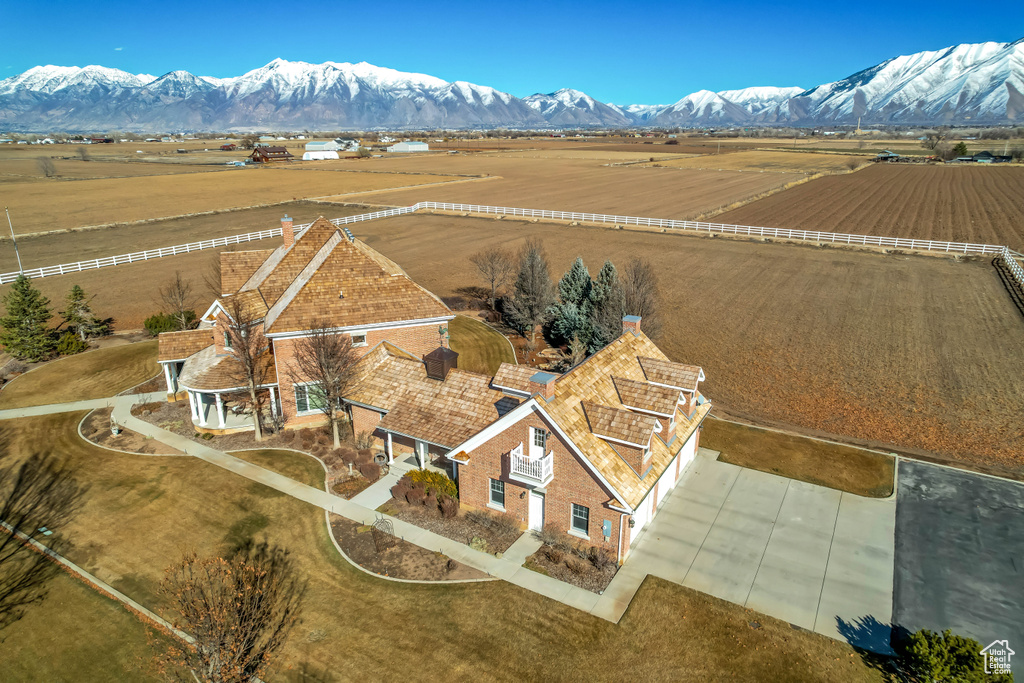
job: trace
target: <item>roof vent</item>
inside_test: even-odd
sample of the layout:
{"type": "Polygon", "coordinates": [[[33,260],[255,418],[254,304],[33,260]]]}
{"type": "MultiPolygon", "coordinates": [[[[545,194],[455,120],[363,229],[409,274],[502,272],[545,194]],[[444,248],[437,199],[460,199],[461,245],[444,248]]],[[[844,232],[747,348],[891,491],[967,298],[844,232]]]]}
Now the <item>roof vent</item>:
{"type": "Polygon", "coordinates": [[[350,242],[354,242],[355,239],[354,236],[348,228],[344,226],[342,226],[342,230],[350,242]]]}
{"type": "Polygon", "coordinates": [[[339,290],[338,297],[340,299],[344,299],[344,292],[343,290],[339,290]]]}
{"type": "Polygon", "coordinates": [[[447,348],[439,347],[425,356],[424,361],[426,368],[427,378],[444,381],[450,370],[457,368],[457,361],[459,354],[447,348]]]}

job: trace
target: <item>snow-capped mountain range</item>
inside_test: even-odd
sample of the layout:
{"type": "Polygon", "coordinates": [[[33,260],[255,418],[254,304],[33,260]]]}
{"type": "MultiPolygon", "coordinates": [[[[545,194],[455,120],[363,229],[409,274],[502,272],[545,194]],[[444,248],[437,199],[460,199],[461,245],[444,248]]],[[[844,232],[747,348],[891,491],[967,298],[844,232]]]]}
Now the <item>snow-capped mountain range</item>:
{"type": "Polygon", "coordinates": [[[278,59],[236,78],[214,78],[176,70],[159,77],[97,66],[75,67],[39,66],[0,82],[0,129],[19,131],[75,131],[138,130],[213,131],[446,128],[684,127],[748,125],[891,124],[994,124],[1024,122],[1024,39],[1011,43],[968,44],[897,57],[843,79],[809,88],[768,86],[715,92],[700,89],[669,105],[605,104],[573,88],[521,98],[486,86],[379,67],[364,62],[311,64],[278,59]]]}

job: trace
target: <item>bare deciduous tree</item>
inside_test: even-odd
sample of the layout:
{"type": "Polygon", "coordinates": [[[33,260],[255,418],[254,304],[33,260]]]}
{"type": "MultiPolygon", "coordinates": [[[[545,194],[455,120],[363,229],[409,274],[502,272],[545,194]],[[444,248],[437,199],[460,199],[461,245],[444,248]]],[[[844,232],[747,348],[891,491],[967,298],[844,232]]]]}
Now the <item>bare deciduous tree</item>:
{"type": "Polygon", "coordinates": [[[83,145],[76,146],[76,152],[79,157],[82,161],[88,161],[92,158],[88,149],[88,148],[83,145]]]}
{"type": "Polygon", "coordinates": [[[660,305],[660,294],[657,275],[655,270],[651,263],[645,259],[634,257],[628,263],[620,279],[622,286],[624,298],[624,310],[626,315],[636,315],[641,317],[641,329],[648,337],[655,338],[661,333],[660,305]]]}
{"type": "Polygon", "coordinates": [[[181,271],[176,271],[173,279],[164,286],[159,289],[159,296],[166,313],[176,320],[179,330],[184,330],[190,327],[194,319],[194,308],[199,298],[193,292],[191,282],[183,278],[181,271]]]}
{"type": "Polygon", "coordinates": [[[48,157],[41,157],[37,159],[37,164],[41,173],[48,178],[56,176],[56,170],[55,165],[52,159],[48,157]]]}
{"type": "Polygon", "coordinates": [[[293,382],[306,384],[311,408],[317,408],[324,413],[333,432],[334,448],[340,448],[339,411],[344,393],[348,387],[352,368],[357,359],[353,350],[350,336],[332,330],[332,325],[325,319],[315,319],[306,326],[309,331],[308,336],[298,339],[294,348],[294,364],[289,373],[293,382]]]}
{"type": "Polygon", "coordinates": [[[542,243],[539,239],[529,237],[520,252],[518,274],[515,282],[512,296],[506,300],[505,312],[510,322],[523,335],[529,329],[531,342],[535,342],[536,328],[547,320],[549,307],[555,302],[555,290],[550,278],[549,269],[542,243]]]}
{"type": "Polygon", "coordinates": [[[228,559],[218,557],[201,558],[194,552],[187,553],[181,561],[167,569],[159,591],[178,614],[173,626],[193,637],[192,643],[173,638],[159,661],[166,673],[179,672],[187,680],[209,683],[247,683],[265,676],[297,623],[306,589],[306,583],[286,550],[268,544],[249,542],[244,544],[228,559]]]}
{"type": "Polygon", "coordinates": [[[256,441],[262,441],[262,409],[266,398],[260,390],[267,382],[270,372],[270,363],[271,355],[268,341],[264,334],[263,320],[252,308],[247,306],[239,297],[232,297],[228,302],[226,314],[228,319],[225,335],[236,362],[232,366],[231,375],[235,386],[244,387],[248,395],[252,414],[256,441]]]}
{"type": "Polygon", "coordinates": [[[221,254],[215,253],[209,261],[206,269],[203,274],[203,281],[209,291],[215,299],[226,293],[222,291],[221,260],[221,254]]]}
{"type": "Polygon", "coordinates": [[[51,550],[60,553],[66,543],[59,535],[60,528],[69,521],[79,507],[85,488],[78,484],[69,467],[50,454],[34,454],[19,464],[12,464],[0,469],[0,629],[20,619],[28,606],[45,599],[48,581],[60,571],[59,565],[33,547],[26,539],[41,540],[51,550]],[[47,535],[47,531],[59,533],[47,535]]]}
{"type": "Polygon", "coordinates": [[[477,253],[470,257],[471,262],[475,265],[484,282],[489,286],[490,292],[489,306],[495,311],[497,291],[508,283],[515,271],[515,265],[511,254],[505,249],[498,247],[490,247],[477,253]]]}

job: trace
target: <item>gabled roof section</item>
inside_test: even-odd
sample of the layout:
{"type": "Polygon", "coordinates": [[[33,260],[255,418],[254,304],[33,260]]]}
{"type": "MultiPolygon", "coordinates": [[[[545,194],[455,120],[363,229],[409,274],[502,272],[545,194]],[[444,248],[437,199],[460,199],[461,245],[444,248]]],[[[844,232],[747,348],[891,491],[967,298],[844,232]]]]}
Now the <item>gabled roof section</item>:
{"type": "Polygon", "coordinates": [[[535,368],[503,362],[499,367],[491,382],[492,387],[499,389],[530,396],[532,392],[530,380],[537,372],[535,368]]]}
{"type": "Polygon", "coordinates": [[[213,332],[211,328],[161,333],[158,337],[158,362],[164,362],[184,360],[214,343],[213,332]]]}
{"type": "MultiPolygon", "coordinates": [[[[335,231],[276,300],[267,313],[265,320],[265,329],[269,332],[280,315],[308,285],[313,276],[330,257],[334,247],[344,240],[340,232],[335,231]]],[[[308,319],[312,319],[320,314],[318,310],[312,310],[308,319]]],[[[263,294],[262,287],[258,291],[263,294]]]]}
{"type": "Polygon", "coordinates": [[[271,305],[319,251],[322,247],[338,230],[333,224],[321,217],[302,233],[290,247],[279,246],[239,289],[243,291],[255,290],[258,286],[271,305]]]}
{"type": "Polygon", "coordinates": [[[657,426],[657,420],[653,417],[621,409],[613,408],[586,401],[582,401],[581,405],[591,428],[591,432],[599,437],[612,439],[642,448],[647,448],[657,426]]]}
{"type": "Polygon", "coordinates": [[[676,363],[663,358],[649,357],[640,357],[639,361],[647,381],[672,387],[692,393],[696,390],[698,382],[704,380],[703,370],[698,366],[676,363]]]}
{"type": "Polygon", "coordinates": [[[290,285],[288,297],[281,296],[282,310],[269,322],[268,333],[284,333],[304,331],[312,318],[323,317],[338,327],[372,325],[393,322],[452,317],[451,310],[437,297],[414,282],[399,268],[380,255],[371,256],[372,249],[361,243],[342,238],[331,242],[330,251],[314,271],[305,270],[296,280],[301,286],[292,294],[290,285]]]}
{"type": "MultiPolygon", "coordinates": [[[[245,374],[239,362],[233,354],[217,354],[215,347],[211,345],[187,359],[179,376],[179,381],[182,386],[193,390],[215,392],[240,389],[245,386],[245,374]]],[[[274,354],[267,352],[260,357],[260,363],[264,365],[266,378],[276,378],[276,368],[274,354]]],[[[276,384],[276,381],[271,381],[267,384],[276,384]]]]}
{"type": "Polygon", "coordinates": [[[273,253],[273,248],[263,250],[235,251],[225,251],[220,254],[220,268],[221,294],[230,294],[238,291],[257,270],[273,253]]]}
{"type": "Polygon", "coordinates": [[[659,415],[670,418],[674,413],[680,394],[680,390],[672,388],[659,386],[648,383],[617,377],[612,378],[621,403],[628,408],[659,415]]]}

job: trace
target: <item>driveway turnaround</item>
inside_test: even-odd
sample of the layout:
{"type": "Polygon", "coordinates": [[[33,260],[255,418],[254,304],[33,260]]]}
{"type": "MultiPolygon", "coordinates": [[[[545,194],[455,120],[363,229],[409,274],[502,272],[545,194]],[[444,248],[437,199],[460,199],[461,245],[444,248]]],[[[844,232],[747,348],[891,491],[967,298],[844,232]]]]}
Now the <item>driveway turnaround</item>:
{"type": "Polygon", "coordinates": [[[696,458],[686,479],[663,502],[656,517],[638,541],[625,566],[669,580],[829,636],[878,652],[889,652],[894,556],[895,500],[870,499],[732,465],[702,456],[696,458]]]}
{"type": "MultiPolygon", "coordinates": [[[[995,640],[1008,640],[1009,648],[1024,654],[1024,484],[921,463],[903,461],[899,464],[894,609],[894,623],[912,632],[924,628],[936,631],[947,629],[978,640],[983,648],[995,640]]],[[[1024,670],[1020,654],[1010,659],[1017,674],[1024,670]]]]}

